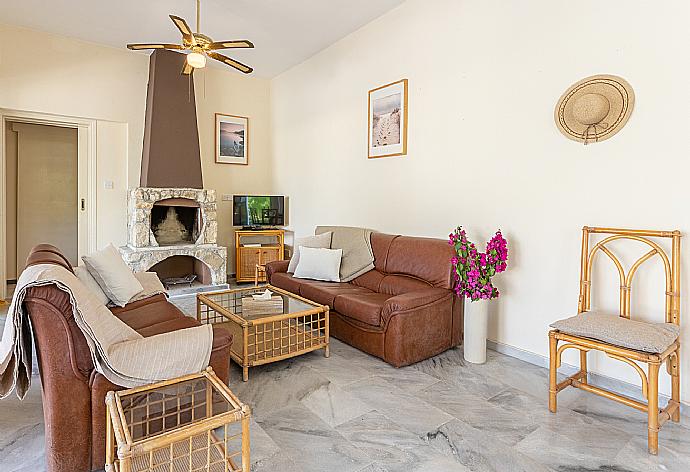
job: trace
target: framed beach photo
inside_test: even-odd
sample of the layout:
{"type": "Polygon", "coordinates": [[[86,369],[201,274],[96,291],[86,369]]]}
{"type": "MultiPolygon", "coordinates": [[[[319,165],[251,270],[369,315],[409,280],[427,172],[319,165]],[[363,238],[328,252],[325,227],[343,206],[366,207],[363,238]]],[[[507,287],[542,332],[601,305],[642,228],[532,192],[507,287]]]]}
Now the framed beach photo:
{"type": "Polygon", "coordinates": [[[217,113],[215,115],[215,132],[216,162],[226,164],[239,164],[244,165],[248,164],[249,146],[249,118],[240,116],[228,115],[217,113]]]}
{"type": "Polygon", "coordinates": [[[402,80],[370,90],[368,94],[368,158],[375,158],[393,156],[402,156],[407,154],[407,131],[408,111],[407,107],[408,95],[408,79],[402,80]]]}

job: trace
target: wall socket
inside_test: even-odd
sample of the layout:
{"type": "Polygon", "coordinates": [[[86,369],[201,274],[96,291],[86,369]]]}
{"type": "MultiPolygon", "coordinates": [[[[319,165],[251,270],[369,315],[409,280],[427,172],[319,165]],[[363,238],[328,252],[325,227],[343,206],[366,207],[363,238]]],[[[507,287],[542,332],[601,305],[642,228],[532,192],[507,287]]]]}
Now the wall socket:
{"type": "Polygon", "coordinates": [[[105,180],[104,183],[104,189],[113,189],[114,187],[114,182],[111,180],[105,180]]]}
{"type": "Polygon", "coordinates": [[[233,195],[229,194],[222,194],[221,198],[223,202],[224,201],[233,201],[233,195]]]}

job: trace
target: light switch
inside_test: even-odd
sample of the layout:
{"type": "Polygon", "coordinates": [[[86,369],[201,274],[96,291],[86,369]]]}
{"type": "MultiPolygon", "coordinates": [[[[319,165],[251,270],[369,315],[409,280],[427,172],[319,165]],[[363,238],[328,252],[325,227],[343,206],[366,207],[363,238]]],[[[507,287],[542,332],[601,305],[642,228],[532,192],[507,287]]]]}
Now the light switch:
{"type": "Polygon", "coordinates": [[[233,196],[230,194],[223,194],[222,197],[222,201],[231,201],[233,200],[233,196]]]}
{"type": "Polygon", "coordinates": [[[113,189],[114,187],[114,182],[111,180],[105,180],[104,183],[104,188],[107,189],[113,189]]]}

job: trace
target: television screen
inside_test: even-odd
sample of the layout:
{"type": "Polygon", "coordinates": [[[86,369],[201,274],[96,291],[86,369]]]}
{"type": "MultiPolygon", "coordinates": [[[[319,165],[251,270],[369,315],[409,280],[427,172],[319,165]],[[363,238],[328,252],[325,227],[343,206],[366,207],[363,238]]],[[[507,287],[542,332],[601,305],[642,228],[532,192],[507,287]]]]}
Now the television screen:
{"type": "Polygon", "coordinates": [[[280,226],[284,225],[284,196],[261,196],[235,195],[233,198],[233,225],[250,227],[255,226],[280,226]]]}

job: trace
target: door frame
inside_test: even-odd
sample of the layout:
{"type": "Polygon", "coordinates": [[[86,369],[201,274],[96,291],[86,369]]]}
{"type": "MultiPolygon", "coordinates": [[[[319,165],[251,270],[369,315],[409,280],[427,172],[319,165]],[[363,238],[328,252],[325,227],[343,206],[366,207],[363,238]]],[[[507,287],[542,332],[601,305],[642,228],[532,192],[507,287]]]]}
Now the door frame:
{"type": "Polygon", "coordinates": [[[78,204],[83,200],[85,204],[85,209],[78,211],[78,257],[95,250],[97,238],[96,209],[97,174],[96,147],[96,120],[42,113],[0,108],[0,240],[0,252],[1,256],[0,273],[0,299],[7,298],[6,265],[7,210],[6,203],[6,146],[5,139],[7,126],[12,122],[63,127],[77,129],[78,133],[78,204]]]}

